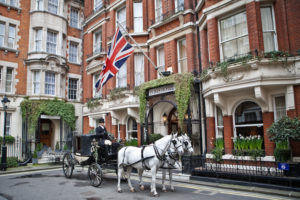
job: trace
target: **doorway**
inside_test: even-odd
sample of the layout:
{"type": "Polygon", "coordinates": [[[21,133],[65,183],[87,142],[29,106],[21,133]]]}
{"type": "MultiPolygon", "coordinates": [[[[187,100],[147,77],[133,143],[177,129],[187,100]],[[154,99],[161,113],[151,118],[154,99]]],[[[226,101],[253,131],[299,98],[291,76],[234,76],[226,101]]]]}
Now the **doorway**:
{"type": "Polygon", "coordinates": [[[51,147],[52,143],[51,145],[51,142],[52,127],[51,124],[52,126],[51,120],[47,119],[41,119],[40,124],[41,122],[40,127],[40,142],[49,147],[51,147]]]}

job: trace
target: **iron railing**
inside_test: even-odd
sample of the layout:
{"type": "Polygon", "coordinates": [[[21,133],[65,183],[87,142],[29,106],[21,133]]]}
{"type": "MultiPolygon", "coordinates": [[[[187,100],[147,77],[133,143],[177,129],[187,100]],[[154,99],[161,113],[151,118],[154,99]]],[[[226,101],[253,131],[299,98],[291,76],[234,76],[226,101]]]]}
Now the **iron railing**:
{"type": "MultiPolygon", "coordinates": [[[[16,158],[21,159],[22,157],[22,143],[21,138],[17,137],[14,142],[15,143],[9,144],[8,143],[6,144],[7,148],[7,157],[18,157],[16,158]]],[[[2,147],[0,143],[0,154],[1,156],[1,151],[2,147]]]]}

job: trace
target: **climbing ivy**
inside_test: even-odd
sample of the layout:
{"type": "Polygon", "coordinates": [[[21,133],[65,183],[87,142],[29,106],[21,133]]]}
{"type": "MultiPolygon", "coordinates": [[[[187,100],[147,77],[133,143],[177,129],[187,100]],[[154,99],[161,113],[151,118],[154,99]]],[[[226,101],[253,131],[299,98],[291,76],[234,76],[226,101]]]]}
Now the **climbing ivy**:
{"type": "Polygon", "coordinates": [[[29,133],[34,133],[36,129],[40,115],[43,114],[54,116],[60,116],[72,130],[75,128],[75,109],[73,104],[67,103],[66,102],[55,99],[56,100],[29,100],[28,98],[24,98],[24,99],[21,103],[21,108],[23,120],[27,118],[29,125],[29,133]]]}
{"type": "Polygon", "coordinates": [[[178,73],[170,76],[157,79],[147,82],[144,83],[140,86],[139,91],[140,108],[139,109],[140,121],[143,122],[145,117],[146,104],[147,102],[146,97],[146,93],[148,89],[152,88],[156,88],[164,85],[175,84],[175,98],[177,106],[178,117],[179,121],[179,126],[181,126],[183,122],[185,114],[187,110],[192,89],[194,76],[190,73],[178,73]]]}

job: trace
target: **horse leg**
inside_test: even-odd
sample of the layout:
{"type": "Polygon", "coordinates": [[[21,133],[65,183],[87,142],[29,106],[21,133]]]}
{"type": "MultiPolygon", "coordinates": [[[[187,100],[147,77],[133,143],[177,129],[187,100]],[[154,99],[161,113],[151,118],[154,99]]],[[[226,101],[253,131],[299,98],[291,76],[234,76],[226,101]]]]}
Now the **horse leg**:
{"type": "Polygon", "coordinates": [[[132,167],[127,167],[127,171],[128,181],[128,185],[130,189],[131,192],[135,192],[135,190],[132,186],[130,177],[131,175],[132,167]]]}
{"type": "Polygon", "coordinates": [[[156,178],[157,170],[155,165],[151,170],[152,175],[151,192],[152,192],[154,197],[158,197],[158,194],[156,190],[156,178]]]}
{"type": "Polygon", "coordinates": [[[143,169],[138,169],[139,183],[140,190],[144,191],[142,190],[144,190],[143,180],[142,182],[143,169]]]}
{"type": "Polygon", "coordinates": [[[118,169],[118,183],[117,190],[120,194],[122,191],[121,186],[120,185],[122,176],[124,169],[124,168],[119,166],[118,169]]]}
{"type": "Polygon", "coordinates": [[[162,169],[162,187],[163,185],[162,191],[165,192],[167,191],[165,185],[166,171],[165,169],[162,169]]]}
{"type": "Polygon", "coordinates": [[[172,180],[172,169],[169,169],[169,177],[170,185],[170,189],[173,193],[175,191],[172,180]]]}

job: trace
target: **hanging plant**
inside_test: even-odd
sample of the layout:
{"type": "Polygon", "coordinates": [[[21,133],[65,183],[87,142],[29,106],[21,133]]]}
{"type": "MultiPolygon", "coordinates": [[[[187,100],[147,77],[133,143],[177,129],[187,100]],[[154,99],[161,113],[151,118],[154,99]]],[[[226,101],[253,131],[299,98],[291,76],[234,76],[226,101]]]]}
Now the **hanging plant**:
{"type": "Polygon", "coordinates": [[[165,85],[174,84],[175,86],[175,98],[177,106],[179,124],[180,128],[183,122],[184,118],[184,117],[188,107],[190,97],[193,84],[193,81],[194,77],[192,73],[180,73],[182,74],[177,73],[179,74],[174,74],[170,76],[157,79],[147,82],[144,83],[140,86],[139,93],[140,106],[139,111],[140,117],[140,121],[143,122],[145,117],[146,104],[147,102],[146,97],[146,93],[148,89],[155,88],[165,85]]]}
{"type": "Polygon", "coordinates": [[[73,104],[67,103],[63,101],[57,100],[30,100],[26,97],[21,103],[21,107],[22,115],[23,119],[27,119],[29,124],[29,133],[31,134],[35,132],[38,122],[38,120],[41,114],[44,114],[52,116],[60,116],[73,131],[75,128],[75,109],[73,104]]]}

